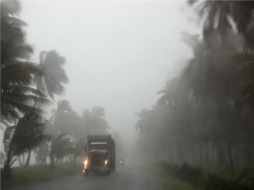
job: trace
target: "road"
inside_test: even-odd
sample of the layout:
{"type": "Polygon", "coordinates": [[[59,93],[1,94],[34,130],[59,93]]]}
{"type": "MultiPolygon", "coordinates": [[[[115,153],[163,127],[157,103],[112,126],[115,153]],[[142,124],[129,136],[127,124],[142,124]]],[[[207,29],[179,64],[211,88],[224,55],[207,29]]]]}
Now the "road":
{"type": "Polygon", "coordinates": [[[109,176],[95,175],[91,174],[88,176],[84,176],[80,173],[75,174],[55,179],[45,182],[38,183],[33,185],[27,186],[20,188],[14,188],[14,190],[164,190],[156,181],[153,176],[144,170],[140,168],[122,167],[124,168],[119,168],[116,172],[109,176]]]}

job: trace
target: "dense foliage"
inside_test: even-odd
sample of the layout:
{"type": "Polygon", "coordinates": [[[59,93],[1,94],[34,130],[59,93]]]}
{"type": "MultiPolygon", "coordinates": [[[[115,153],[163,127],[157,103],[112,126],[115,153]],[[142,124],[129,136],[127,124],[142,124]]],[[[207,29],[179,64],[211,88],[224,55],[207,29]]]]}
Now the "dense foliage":
{"type": "Polygon", "coordinates": [[[28,153],[26,164],[28,166],[30,159],[31,151],[38,146],[49,137],[43,133],[47,122],[45,116],[45,106],[49,104],[50,100],[54,95],[59,94],[63,91],[64,87],[63,85],[68,81],[68,79],[63,68],[64,58],[58,55],[55,51],[43,52],[40,56],[40,65],[29,61],[33,51],[32,47],[26,43],[24,28],[25,24],[18,16],[21,10],[19,1],[14,0],[10,1],[5,0],[1,2],[1,127],[4,131],[4,142],[5,158],[3,171],[1,176],[3,180],[2,186],[6,185],[10,177],[11,172],[10,168],[15,161],[21,154],[28,153]]]}
{"type": "Polygon", "coordinates": [[[139,115],[139,119],[136,126],[139,132],[139,136],[138,141],[142,150],[149,158],[166,162],[172,164],[180,164],[187,163],[193,166],[201,168],[208,172],[213,172],[228,165],[233,171],[239,171],[243,169],[254,169],[253,161],[254,159],[254,134],[253,121],[254,80],[253,76],[254,72],[253,68],[254,58],[252,42],[254,39],[248,32],[253,29],[253,14],[254,8],[252,2],[224,1],[202,1],[201,3],[195,2],[193,6],[201,7],[201,15],[204,22],[203,29],[203,36],[199,38],[186,36],[186,41],[190,46],[193,52],[193,56],[179,76],[167,82],[161,93],[160,97],[156,104],[150,109],[143,110],[139,115]]]}
{"type": "MultiPolygon", "coordinates": [[[[107,121],[105,117],[105,113],[104,108],[96,106],[89,110],[88,109],[84,110],[82,116],[81,116],[73,110],[70,104],[67,100],[59,100],[57,106],[57,108],[52,110],[52,114],[46,127],[45,134],[51,136],[51,138],[45,140],[40,146],[35,149],[36,160],[38,164],[46,164],[47,158],[50,158],[51,164],[53,167],[55,162],[60,161],[69,160],[73,160],[75,164],[75,162],[78,157],[83,156],[85,148],[87,135],[102,134],[111,134],[110,129],[107,121]]],[[[112,134],[120,145],[121,137],[116,134],[112,134]]]]}
{"type": "Polygon", "coordinates": [[[39,68],[34,64],[28,61],[28,59],[32,52],[31,46],[26,43],[25,38],[25,34],[23,30],[24,22],[17,17],[20,11],[20,6],[19,2],[15,1],[2,1],[1,4],[1,122],[7,124],[11,122],[16,121],[21,118],[23,114],[33,111],[39,113],[43,110],[39,109],[35,109],[31,103],[31,102],[36,101],[40,103],[46,102],[44,94],[38,91],[31,87],[31,83],[34,76],[41,73],[40,72],[39,68]]]}

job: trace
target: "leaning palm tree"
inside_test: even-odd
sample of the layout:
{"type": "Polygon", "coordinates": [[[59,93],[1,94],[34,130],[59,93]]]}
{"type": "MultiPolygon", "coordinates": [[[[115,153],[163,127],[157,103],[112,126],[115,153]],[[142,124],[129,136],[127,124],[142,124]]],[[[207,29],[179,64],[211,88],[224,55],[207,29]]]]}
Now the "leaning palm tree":
{"type": "Polygon", "coordinates": [[[238,90],[237,104],[240,106],[245,105],[250,105],[254,106],[254,84],[253,80],[254,66],[253,68],[254,58],[253,52],[254,46],[254,19],[253,15],[254,9],[254,1],[233,1],[229,0],[221,1],[211,1],[207,0],[201,3],[200,12],[203,19],[204,17],[204,23],[203,30],[204,38],[207,40],[211,39],[209,42],[210,44],[214,42],[216,38],[215,35],[219,35],[220,39],[224,40],[223,45],[225,41],[226,42],[232,43],[237,36],[233,36],[229,37],[230,32],[236,32],[243,37],[243,49],[241,43],[236,44],[233,48],[237,48],[241,47],[242,51],[236,51],[234,57],[234,61],[238,61],[239,63],[234,73],[236,73],[235,77],[238,85],[239,85],[238,90]]]}
{"type": "MultiPolygon", "coordinates": [[[[65,63],[65,59],[59,55],[58,55],[56,51],[44,51],[42,52],[41,52],[39,57],[40,61],[39,66],[41,73],[39,73],[35,76],[34,81],[37,87],[37,90],[45,94],[50,97],[49,98],[53,99],[55,95],[57,95],[61,94],[64,90],[64,84],[68,82],[68,78],[63,67],[65,63]]],[[[44,149],[40,149],[40,148],[34,153],[38,156],[43,153],[38,151],[44,151],[44,149]]],[[[37,103],[36,100],[34,103],[34,107],[37,108],[37,103]]]]}
{"type": "Polygon", "coordinates": [[[42,113],[41,105],[47,103],[47,98],[45,94],[33,88],[32,81],[35,75],[41,74],[40,68],[35,64],[28,61],[29,58],[33,51],[32,47],[26,43],[24,28],[25,24],[22,20],[17,17],[20,11],[20,3],[15,0],[10,1],[4,0],[1,3],[1,65],[0,69],[1,73],[1,118],[0,123],[5,125],[5,135],[4,139],[5,147],[9,147],[7,152],[3,175],[4,179],[2,184],[7,181],[10,176],[10,168],[14,160],[14,156],[21,154],[36,144],[33,140],[38,137],[35,133],[31,133],[34,129],[28,129],[31,130],[23,133],[19,133],[20,128],[23,130],[22,124],[25,119],[31,113],[38,115],[42,113]],[[19,138],[23,138],[25,140],[29,140],[29,143],[21,147],[23,141],[18,141],[21,143],[17,143],[19,138]],[[37,102],[37,108],[33,106],[34,102],[37,102]],[[13,123],[18,123],[17,125],[13,123]]]}
{"type": "Polygon", "coordinates": [[[1,1],[1,66],[6,66],[12,64],[23,62],[25,58],[26,59],[29,58],[33,50],[31,46],[25,42],[25,34],[23,30],[24,25],[26,24],[20,19],[16,16],[20,13],[20,4],[18,1],[14,0],[10,1],[6,0],[1,1]]]}
{"type": "Polygon", "coordinates": [[[46,97],[40,92],[36,90],[31,87],[32,78],[40,73],[40,69],[36,65],[32,63],[27,61],[33,51],[31,46],[25,42],[25,34],[23,30],[24,22],[17,17],[17,16],[20,11],[20,5],[18,1],[7,1],[5,0],[1,2],[1,68],[0,66],[1,74],[1,123],[6,123],[16,121],[26,113],[36,110],[37,112],[41,111],[40,109],[36,109],[32,106],[31,102],[35,101],[39,103],[46,102],[46,97]]]}
{"type": "Polygon", "coordinates": [[[8,182],[8,180],[10,176],[10,169],[12,165],[15,161],[15,156],[18,156],[32,149],[33,148],[38,146],[47,136],[43,135],[43,131],[46,125],[45,121],[42,118],[42,117],[35,112],[30,112],[25,115],[18,121],[17,125],[7,127],[5,130],[3,142],[4,142],[4,147],[6,154],[6,160],[4,164],[3,175],[3,182],[8,182]]]}
{"type": "MultiPolygon", "coordinates": [[[[235,28],[239,33],[243,35],[246,45],[250,48],[254,48],[254,38],[253,34],[254,28],[253,21],[254,1],[231,1],[233,0],[215,1],[207,0],[201,3],[200,13],[204,20],[204,27],[203,29],[205,37],[209,37],[212,31],[218,30],[222,33],[226,34],[228,30],[232,30],[235,28]]],[[[197,2],[196,0],[191,2],[197,2]]]]}
{"type": "Polygon", "coordinates": [[[65,63],[65,59],[62,57],[58,55],[56,51],[50,51],[48,52],[44,51],[40,53],[40,61],[39,68],[43,72],[37,75],[36,75],[34,80],[36,84],[39,91],[43,92],[49,96],[50,98],[54,98],[54,96],[62,93],[64,89],[64,84],[68,82],[68,78],[63,67],[65,63]]]}

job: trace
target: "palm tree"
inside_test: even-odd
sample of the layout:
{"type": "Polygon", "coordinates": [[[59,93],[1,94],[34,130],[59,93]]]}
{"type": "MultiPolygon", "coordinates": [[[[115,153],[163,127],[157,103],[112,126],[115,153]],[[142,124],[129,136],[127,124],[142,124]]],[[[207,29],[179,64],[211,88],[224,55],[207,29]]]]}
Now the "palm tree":
{"type": "MultiPolygon", "coordinates": [[[[64,88],[64,84],[68,82],[68,78],[63,67],[65,63],[65,59],[62,57],[58,55],[56,51],[50,51],[48,52],[44,51],[40,53],[40,61],[39,68],[41,72],[36,75],[35,74],[34,81],[37,87],[37,90],[44,93],[50,97],[51,99],[54,98],[54,95],[63,93],[64,88]]],[[[31,150],[29,150],[29,153],[27,159],[27,163],[29,163],[31,150]]],[[[38,101],[34,101],[34,106],[35,110],[38,106],[37,105],[38,101]]],[[[35,152],[38,153],[40,152],[35,152]]]]}
{"type": "Polygon", "coordinates": [[[63,67],[65,63],[65,59],[62,57],[58,55],[56,51],[50,51],[48,52],[44,51],[40,53],[40,62],[39,67],[42,72],[43,73],[36,75],[34,80],[37,86],[37,89],[42,92],[46,93],[50,98],[54,98],[54,95],[57,95],[62,93],[64,89],[64,84],[68,82],[68,78],[63,67]]]}
{"type": "Polygon", "coordinates": [[[54,164],[57,159],[61,159],[65,156],[74,152],[74,144],[72,142],[70,137],[65,133],[60,133],[57,137],[53,138],[51,142],[50,159],[52,169],[54,166],[54,164]]]}
{"type": "Polygon", "coordinates": [[[39,145],[47,136],[43,135],[43,131],[46,125],[45,121],[42,118],[42,117],[35,112],[29,112],[21,118],[15,126],[10,126],[6,128],[4,135],[4,147],[6,154],[6,161],[4,165],[3,176],[5,180],[3,181],[7,182],[9,177],[10,177],[10,168],[12,164],[13,164],[15,160],[15,156],[17,156],[26,152],[39,145]]]}
{"type": "Polygon", "coordinates": [[[25,34],[23,30],[25,23],[20,19],[16,16],[20,13],[20,3],[16,0],[9,1],[7,0],[3,0],[1,3],[1,66],[5,66],[16,63],[22,63],[24,59],[28,59],[33,51],[32,47],[28,44],[25,41],[25,34]]]}
{"type": "Polygon", "coordinates": [[[90,112],[88,109],[88,112],[86,111],[83,112],[83,120],[86,125],[87,125],[88,129],[88,133],[91,134],[107,134],[109,129],[108,123],[105,117],[105,111],[103,107],[96,106],[92,108],[90,112]]]}
{"type": "Polygon", "coordinates": [[[5,149],[7,154],[5,163],[3,176],[4,178],[3,182],[6,182],[10,176],[10,168],[13,162],[15,161],[14,156],[18,155],[37,145],[42,134],[42,125],[38,118],[42,111],[41,106],[46,104],[48,100],[45,94],[33,88],[32,81],[35,75],[41,74],[40,68],[35,64],[27,61],[33,52],[32,47],[26,43],[25,37],[25,33],[23,30],[25,23],[17,17],[20,11],[20,3],[15,0],[9,1],[5,0],[1,2],[1,68],[0,66],[1,74],[1,123],[5,125],[6,128],[4,138],[5,149]],[[33,106],[34,102],[37,102],[38,108],[33,106]]]}
{"type": "Polygon", "coordinates": [[[204,19],[204,25],[203,30],[205,39],[212,39],[208,42],[214,41],[214,33],[220,34],[223,41],[228,41],[232,42],[237,36],[229,37],[228,38],[228,34],[233,31],[235,26],[237,32],[243,36],[244,40],[243,48],[241,47],[242,45],[238,43],[234,48],[241,48],[244,50],[238,53],[237,51],[234,57],[240,64],[236,70],[235,74],[236,81],[240,86],[238,92],[239,97],[237,97],[238,104],[243,105],[250,105],[254,106],[254,90],[253,75],[254,69],[253,65],[254,59],[253,53],[254,43],[254,21],[253,17],[254,7],[254,1],[232,1],[228,0],[224,1],[208,1],[203,2],[201,6],[200,12],[204,19]]]}
{"type": "Polygon", "coordinates": [[[253,21],[254,1],[234,1],[230,0],[218,1],[213,1],[207,0],[202,3],[200,11],[201,16],[205,17],[204,27],[203,29],[205,38],[210,36],[208,35],[211,34],[211,31],[218,30],[222,33],[226,34],[228,30],[233,30],[234,25],[239,33],[242,34],[245,39],[246,45],[250,48],[254,48],[254,38],[253,34],[254,28],[253,21]]]}
{"type": "Polygon", "coordinates": [[[44,94],[34,89],[30,86],[32,79],[34,75],[38,75],[40,72],[39,68],[34,64],[27,61],[32,52],[32,47],[25,42],[25,34],[23,30],[24,22],[17,17],[17,15],[20,11],[20,5],[18,1],[7,1],[5,0],[1,2],[1,122],[6,124],[10,122],[14,121],[20,118],[24,114],[35,110],[38,112],[42,111],[39,109],[35,109],[31,106],[31,102],[35,101],[39,103],[46,103],[46,98],[44,94]]]}
{"type": "Polygon", "coordinates": [[[66,100],[60,100],[62,101],[58,101],[56,110],[52,110],[52,115],[49,120],[47,128],[45,132],[46,133],[51,135],[52,140],[45,142],[39,147],[35,150],[36,157],[38,158],[38,162],[42,163],[40,164],[45,164],[46,158],[50,153],[50,145],[51,147],[53,143],[54,145],[54,139],[57,139],[59,134],[67,134],[72,137],[72,141],[76,141],[81,134],[83,135],[83,133],[80,133],[81,129],[79,128],[82,126],[81,121],[81,119],[76,112],[73,111],[71,107],[69,102],[66,100]]]}

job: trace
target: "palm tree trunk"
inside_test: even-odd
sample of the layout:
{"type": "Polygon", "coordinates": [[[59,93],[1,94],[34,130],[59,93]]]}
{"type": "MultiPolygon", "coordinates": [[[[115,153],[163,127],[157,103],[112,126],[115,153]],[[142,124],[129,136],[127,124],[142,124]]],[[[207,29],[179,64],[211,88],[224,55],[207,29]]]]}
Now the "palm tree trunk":
{"type": "Polygon", "coordinates": [[[3,173],[2,171],[1,178],[2,179],[1,182],[2,180],[1,187],[2,189],[6,187],[8,185],[11,175],[11,166],[15,160],[13,160],[11,145],[7,153],[6,158],[6,162],[4,164],[3,173]]]}
{"type": "Polygon", "coordinates": [[[46,161],[47,157],[43,157],[45,158],[42,158],[41,163],[41,165],[46,165],[46,161]]]}
{"type": "Polygon", "coordinates": [[[20,166],[24,166],[24,163],[21,159],[19,155],[18,157],[18,161],[20,166]]]}
{"type": "Polygon", "coordinates": [[[25,165],[25,166],[29,166],[31,154],[31,149],[28,153],[27,159],[25,165]]]}
{"type": "Polygon", "coordinates": [[[209,165],[210,167],[209,162],[209,156],[210,152],[209,147],[210,146],[206,147],[205,157],[205,161],[206,169],[207,173],[210,173],[210,169],[209,165]]]}
{"type": "Polygon", "coordinates": [[[53,170],[55,164],[54,161],[54,156],[52,155],[50,155],[50,166],[53,170]]]}
{"type": "Polygon", "coordinates": [[[232,153],[232,148],[230,142],[227,142],[227,151],[230,164],[230,166],[232,170],[233,172],[234,170],[234,165],[232,153]]]}

